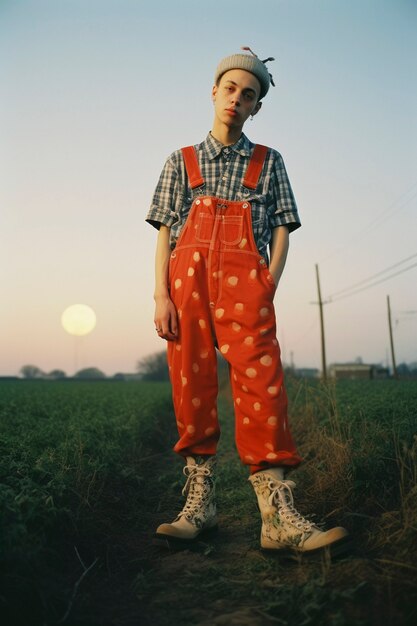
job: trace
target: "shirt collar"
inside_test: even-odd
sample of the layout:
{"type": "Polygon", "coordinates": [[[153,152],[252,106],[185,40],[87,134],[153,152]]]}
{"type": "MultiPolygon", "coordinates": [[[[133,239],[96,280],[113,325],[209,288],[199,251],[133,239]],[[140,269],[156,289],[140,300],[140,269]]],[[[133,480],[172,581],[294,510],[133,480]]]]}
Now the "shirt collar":
{"type": "MultiPolygon", "coordinates": [[[[210,161],[218,156],[219,156],[222,150],[225,146],[219,141],[212,136],[211,132],[209,132],[205,140],[200,145],[200,147],[205,153],[210,161]]],[[[243,157],[249,157],[251,145],[248,138],[242,133],[238,141],[234,144],[226,147],[243,157]]]]}

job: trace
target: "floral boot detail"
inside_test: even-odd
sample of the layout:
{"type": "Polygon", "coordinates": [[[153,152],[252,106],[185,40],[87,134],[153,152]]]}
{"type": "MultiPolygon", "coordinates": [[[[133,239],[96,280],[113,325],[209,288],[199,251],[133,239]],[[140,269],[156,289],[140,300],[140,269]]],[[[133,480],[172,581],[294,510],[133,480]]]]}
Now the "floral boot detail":
{"type": "Polygon", "coordinates": [[[155,537],[157,544],[160,539],[167,540],[171,539],[177,542],[194,540],[205,531],[217,529],[214,479],[213,475],[217,457],[213,456],[205,460],[200,457],[187,457],[187,464],[183,470],[188,479],[181,493],[186,497],[186,502],[182,510],[172,523],[164,523],[157,528],[155,537]]]}
{"type": "Polygon", "coordinates": [[[348,536],[348,531],[341,527],[336,527],[324,532],[300,514],[294,507],[292,490],[295,486],[295,482],[282,479],[282,471],[279,467],[257,472],[249,477],[256,493],[262,518],[261,541],[261,548],[272,550],[289,550],[299,553],[312,553],[345,541],[348,536]]]}

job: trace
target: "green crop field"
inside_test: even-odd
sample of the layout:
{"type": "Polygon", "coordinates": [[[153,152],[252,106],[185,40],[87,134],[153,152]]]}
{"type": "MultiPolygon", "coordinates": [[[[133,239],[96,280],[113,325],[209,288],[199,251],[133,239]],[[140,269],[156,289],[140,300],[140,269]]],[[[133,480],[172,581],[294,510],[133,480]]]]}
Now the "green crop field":
{"type": "Polygon", "coordinates": [[[305,463],[290,475],[297,484],[296,507],[308,515],[314,513],[328,525],[343,524],[354,535],[355,545],[347,557],[332,561],[325,557],[290,562],[259,550],[260,519],[246,469],[239,464],[233,441],[233,417],[228,387],[224,384],[219,398],[222,428],[217,485],[220,531],[209,543],[199,543],[193,551],[173,552],[152,546],[152,535],[157,523],[171,520],[181,507],[182,463],[171,450],[176,434],[168,383],[44,381],[0,381],[0,475],[1,555],[0,620],[6,626],[108,626],[193,626],[344,625],[417,624],[417,381],[341,381],[336,384],[288,380],[292,429],[305,463]]]}

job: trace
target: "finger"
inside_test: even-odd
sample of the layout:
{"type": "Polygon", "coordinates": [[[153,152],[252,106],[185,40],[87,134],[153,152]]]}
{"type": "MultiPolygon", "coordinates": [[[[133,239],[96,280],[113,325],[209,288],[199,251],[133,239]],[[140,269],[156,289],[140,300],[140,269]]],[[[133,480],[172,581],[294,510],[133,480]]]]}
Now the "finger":
{"type": "Polygon", "coordinates": [[[177,337],[178,333],[178,321],[176,312],[175,312],[171,314],[170,325],[171,334],[175,337],[177,337]]]}

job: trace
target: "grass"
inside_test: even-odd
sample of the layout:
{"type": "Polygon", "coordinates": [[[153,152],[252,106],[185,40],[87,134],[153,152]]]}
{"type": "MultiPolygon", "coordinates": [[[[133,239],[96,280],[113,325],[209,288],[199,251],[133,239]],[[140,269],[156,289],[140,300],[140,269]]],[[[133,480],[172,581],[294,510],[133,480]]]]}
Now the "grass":
{"type": "Polygon", "coordinates": [[[342,381],[338,385],[288,380],[292,426],[304,463],[290,475],[297,482],[296,505],[305,514],[314,512],[329,525],[344,524],[356,538],[356,549],[347,559],[331,562],[325,557],[293,564],[259,550],[260,519],[246,469],[239,464],[233,441],[233,417],[227,387],[221,395],[222,436],[219,451],[218,503],[221,529],[216,538],[192,551],[172,552],[154,548],[150,542],[155,525],[173,518],[181,506],[182,462],[169,450],[176,439],[168,384],[159,383],[4,382],[0,388],[0,491],[2,570],[0,602],[4,624],[33,626],[63,623],[73,626],[194,625],[349,625],[412,624],[417,619],[417,445],[415,433],[417,398],[417,384],[413,381],[342,381]]]}

